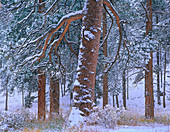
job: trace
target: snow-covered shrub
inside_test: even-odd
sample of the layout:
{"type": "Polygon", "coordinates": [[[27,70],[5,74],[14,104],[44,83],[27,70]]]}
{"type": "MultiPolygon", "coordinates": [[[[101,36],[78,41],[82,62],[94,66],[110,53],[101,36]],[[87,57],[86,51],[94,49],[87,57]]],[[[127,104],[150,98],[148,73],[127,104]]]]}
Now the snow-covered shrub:
{"type": "Polygon", "coordinates": [[[93,111],[86,120],[87,123],[92,124],[98,124],[106,127],[107,128],[114,128],[116,125],[119,118],[119,114],[120,116],[123,111],[123,110],[118,109],[113,107],[114,106],[108,105],[106,105],[104,109],[101,107],[97,107],[99,106],[92,108],[94,109],[94,113],[93,111]]]}
{"type": "Polygon", "coordinates": [[[33,122],[34,118],[35,119],[33,115],[32,115],[27,111],[21,110],[15,113],[4,112],[0,113],[0,130],[4,130],[15,129],[19,129],[24,127],[27,126],[28,123],[33,122]]]}

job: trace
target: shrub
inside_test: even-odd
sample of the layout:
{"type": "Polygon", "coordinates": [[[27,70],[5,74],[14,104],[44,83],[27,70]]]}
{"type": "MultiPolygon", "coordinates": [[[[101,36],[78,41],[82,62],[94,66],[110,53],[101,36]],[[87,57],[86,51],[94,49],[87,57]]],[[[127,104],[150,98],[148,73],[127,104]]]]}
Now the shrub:
{"type": "Polygon", "coordinates": [[[32,115],[26,111],[22,110],[18,111],[17,113],[13,113],[5,112],[0,113],[0,118],[1,122],[0,123],[0,130],[6,130],[15,129],[19,129],[25,127],[26,124],[33,121],[35,119],[33,115],[32,115]]]}
{"type": "Polygon", "coordinates": [[[102,107],[98,107],[98,106],[93,108],[94,110],[89,116],[86,120],[87,123],[90,124],[96,124],[104,126],[107,128],[114,128],[116,125],[119,118],[119,115],[122,115],[120,114],[124,111],[113,107],[110,105],[106,105],[104,109],[102,107]]]}

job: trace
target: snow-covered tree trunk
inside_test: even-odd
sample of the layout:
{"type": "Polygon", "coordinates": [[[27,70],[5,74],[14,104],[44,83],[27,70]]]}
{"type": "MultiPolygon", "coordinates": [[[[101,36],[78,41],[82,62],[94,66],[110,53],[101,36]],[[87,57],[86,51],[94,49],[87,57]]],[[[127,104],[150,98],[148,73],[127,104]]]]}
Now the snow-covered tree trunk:
{"type": "Polygon", "coordinates": [[[93,106],[94,99],[94,95],[95,77],[97,63],[99,46],[100,40],[101,29],[101,25],[103,6],[103,0],[86,0],[84,10],[83,24],[82,31],[82,37],[81,44],[79,52],[78,61],[77,76],[76,80],[74,84],[74,106],[80,108],[78,109],[82,111],[81,115],[85,115],[85,116],[89,115],[90,112],[93,106]]]}

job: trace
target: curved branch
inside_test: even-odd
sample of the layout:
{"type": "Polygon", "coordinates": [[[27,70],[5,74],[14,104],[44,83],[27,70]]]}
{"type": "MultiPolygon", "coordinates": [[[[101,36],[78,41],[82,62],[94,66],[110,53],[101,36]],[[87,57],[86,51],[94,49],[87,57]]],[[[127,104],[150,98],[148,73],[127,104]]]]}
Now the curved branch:
{"type": "Polygon", "coordinates": [[[107,73],[109,71],[110,71],[111,68],[118,58],[121,45],[122,37],[122,33],[120,23],[120,19],[117,12],[116,11],[110,1],[106,0],[104,0],[103,3],[103,4],[107,6],[113,14],[115,16],[117,25],[119,29],[119,37],[120,35],[119,40],[119,44],[117,53],[115,58],[114,61],[111,62],[111,64],[108,69],[105,70],[107,71],[103,71],[107,73]]]}
{"type": "Polygon", "coordinates": [[[106,0],[104,0],[103,3],[105,5],[109,8],[115,17],[116,19],[117,25],[119,29],[119,33],[121,39],[122,37],[121,32],[120,19],[117,12],[116,11],[110,1],[106,0]]]}
{"type": "Polygon", "coordinates": [[[100,45],[101,48],[102,46],[108,38],[109,35],[112,27],[113,25],[113,18],[104,5],[105,12],[106,11],[108,13],[112,21],[108,32],[104,39],[104,40],[100,45]]]}
{"type": "Polygon", "coordinates": [[[44,44],[44,46],[42,56],[39,57],[40,60],[43,56],[44,59],[45,56],[45,52],[47,48],[48,42],[52,35],[62,27],[65,22],[67,22],[67,24],[60,38],[61,39],[57,39],[59,40],[53,42],[52,45],[52,47],[49,54],[51,54],[53,46],[54,48],[54,45],[56,50],[57,48],[57,47],[61,41],[63,37],[68,29],[70,23],[73,21],[83,18],[83,10],[79,11],[73,13],[70,13],[67,15],[61,18],[61,19],[58,23],[56,27],[51,29],[51,31],[48,35],[44,44]],[[58,44],[55,46],[56,42],[58,44]]]}

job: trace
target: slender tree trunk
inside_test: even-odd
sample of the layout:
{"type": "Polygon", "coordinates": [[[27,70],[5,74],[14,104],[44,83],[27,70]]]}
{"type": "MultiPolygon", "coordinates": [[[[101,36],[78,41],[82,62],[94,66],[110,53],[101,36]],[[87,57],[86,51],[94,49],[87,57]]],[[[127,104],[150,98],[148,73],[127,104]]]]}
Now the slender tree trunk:
{"type": "Polygon", "coordinates": [[[115,107],[115,104],[114,93],[112,97],[113,99],[113,107],[115,107]]]}
{"type": "Polygon", "coordinates": [[[163,106],[165,109],[166,105],[165,99],[166,91],[165,93],[166,85],[166,48],[165,51],[165,58],[164,71],[164,82],[163,95],[163,106]]]}
{"type": "MultiPolygon", "coordinates": [[[[103,78],[103,109],[108,103],[108,74],[106,73],[104,73],[103,78]]],[[[106,12],[104,9],[103,14],[103,42],[104,40],[104,39],[107,34],[107,23],[106,12]]],[[[103,53],[106,58],[107,56],[107,39],[103,44],[103,53]]],[[[105,64],[104,67],[104,72],[107,67],[107,64],[105,64]]]]}
{"type": "Polygon", "coordinates": [[[118,98],[118,94],[116,94],[116,100],[117,108],[119,108],[119,103],[118,98]]]}
{"type": "MultiPolygon", "coordinates": [[[[150,56],[151,58],[146,66],[145,77],[145,117],[148,118],[154,118],[154,103],[153,88],[153,54],[151,51],[150,56]]],[[[147,10],[149,13],[150,14],[146,14],[147,19],[146,26],[146,34],[147,36],[150,30],[151,32],[152,28],[152,0],[147,0],[147,10]]]]}
{"type": "MultiPolygon", "coordinates": [[[[160,65],[162,69],[162,67],[162,51],[160,46],[160,65]]],[[[161,68],[161,74],[160,72],[161,76],[161,81],[160,80],[161,86],[161,90],[163,86],[162,87],[163,82],[162,84],[163,80],[162,82],[163,78],[162,77],[163,75],[162,70],[161,68]]]]}
{"type": "Polygon", "coordinates": [[[128,75],[129,73],[128,72],[128,68],[127,70],[127,99],[129,99],[129,79],[128,75]]]}
{"type": "Polygon", "coordinates": [[[22,106],[23,108],[25,104],[24,103],[24,87],[22,87],[22,106]]]}
{"type": "MultiPolygon", "coordinates": [[[[157,53],[157,68],[158,66],[157,75],[157,94],[158,104],[161,105],[161,101],[160,94],[161,94],[160,87],[160,75],[159,77],[160,73],[159,71],[160,63],[160,44],[158,44],[157,53]]],[[[156,23],[158,23],[158,15],[156,15],[156,23]]]]}
{"type": "Polygon", "coordinates": [[[6,94],[5,107],[5,111],[9,110],[8,109],[8,85],[7,87],[8,83],[8,76],[7,74],[6,84],[5,88],[6,86],[6,94]]]}
{"type": "Polygon", "coordinates": [[[59,114],[59,108],[60,102],[59,104],[60,99],[59,101],[60,94],[59,81],[59,79],[55,77],[51,77],[50,84],[50,117],[52,117],[54,113],[55,116],[55,114],[59,114]]]}
{"type": "Polygon", "coordinates": [[[82,115],[84,115],[88,116],[90,112],[93,107],[94,100],[94,96],[95,78],[96,70],[98,55],[100,39],[101,29],[101,25],[103,6],[103,0],[96,0],[98,1],[91,0],[87,0],[85,5],[86,10],[84,12],[83,22],[82,33],[82,41],[80,47],[79,55],[78,59],[77,78],[74,84],[74,90],[77,94],[74,98],[74,106],[79,108],[83,113],[82,115]]]}
{"type": "Polygon", "coordinates": [[[46,114],[45,109],[45,93],[46,79],[45,73],[44,73],[40,70],[39,69],[38,84],[38,119],[40,120],[44,120],[45,118],[45,112],[46,114]]]}
{"type": "Polygon", "coordinates": [[[125,75],[126,69],[125,71],[124,69],[122,78],[123,88],[123,105],[126,110],[126,80],[125,75]]]}
{"type": "Polygon", "coordinates": [[[158,47],[157,51],[158,49],[157,54],[157,64],[158,68],[157,73],[157,94],[158,104],[161,105],[161,101],[160,94],[161,94],[160,87],[160,83],[159,79],[160,81],[159,70],[159,65],[160,67],[159,63],[160,65],[159,61],[160,63],[159,58],[160,58],[159,53],[159,45],[158,47]]]}

